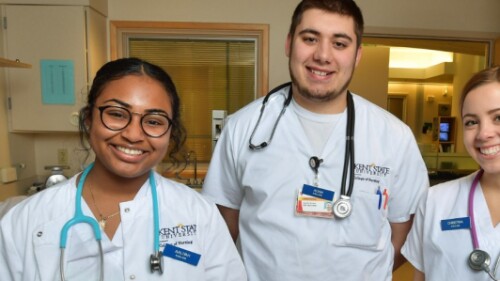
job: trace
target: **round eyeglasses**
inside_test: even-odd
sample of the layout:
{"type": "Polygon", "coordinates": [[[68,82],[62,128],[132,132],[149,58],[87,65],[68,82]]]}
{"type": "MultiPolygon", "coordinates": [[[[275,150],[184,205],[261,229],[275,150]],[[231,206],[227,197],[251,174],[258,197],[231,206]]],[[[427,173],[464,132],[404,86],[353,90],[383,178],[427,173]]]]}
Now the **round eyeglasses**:
{"type": "Polygon", "coordinates": [[[140,114],[142,113],[132,112],[126,108],[118,106],[108,106],[97,107],[100,112],[101,123],[110,130],[115,131],[119,131],[124,129],[132,122],[132,115],[137,115],[141,116],[140,123],[142,129],[145,134],[150,137],[157,138],[162,136],[168,132],[172,124],[172,120],[165,114],[160,112],[155,112],[140,114]]]}

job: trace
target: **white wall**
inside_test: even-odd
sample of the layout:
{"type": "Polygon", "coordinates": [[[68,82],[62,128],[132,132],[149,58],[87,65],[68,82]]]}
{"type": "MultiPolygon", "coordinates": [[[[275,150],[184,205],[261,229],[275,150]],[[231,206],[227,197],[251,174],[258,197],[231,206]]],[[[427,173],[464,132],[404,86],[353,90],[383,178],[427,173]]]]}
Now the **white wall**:
{"type": "MultiPolygon", "coordinates": [[[[270,88],[288,80],[287,59],[284,53],[285,40],[293,10],[299,1],[281,0],[212,0],[208,1],[202,0],[147,0],[147,5],[143,1],[129,0],[108,0],[109,20],[177,21],[253,23],[270,24],[270,57],[269,84],[270,88]]],[[[441,0],[437,1],[431,0],[412,1],[404,0],[358,0],[357,2],[363,12],[367,32],[386,32],[403,34],[449,35],[475,37],[484,37],[485,33],[497,33],[496,37],[500,37],[500,0],[441,0]]],[[[495,38],[493,34],[486,35],[495,38]]]]}

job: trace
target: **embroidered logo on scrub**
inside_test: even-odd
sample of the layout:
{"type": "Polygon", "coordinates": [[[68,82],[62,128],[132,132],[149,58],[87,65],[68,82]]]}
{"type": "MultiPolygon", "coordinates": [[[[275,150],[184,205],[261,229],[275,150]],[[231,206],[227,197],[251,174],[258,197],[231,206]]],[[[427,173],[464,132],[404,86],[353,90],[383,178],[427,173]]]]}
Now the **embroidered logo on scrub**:
{"type": "Polygon", "coordinates": [[[186,225],[182,224],[178,224],[178,225],[170,227],[162,228],[160,230],[160,242],[163,247],[167,243],[174,245],[189,245],[193,244],[193,238],[197,233],[197,224],[186,225]]]}
{"type": "Polygon", "coordinates": [[[368,165],[364,164],[356,163],[355,166],[355,174],[361,174],[373,176],[387,176],[390,172],[390,168],[386,167],[378,166],[377,165],[373,163],[368,165]]]}

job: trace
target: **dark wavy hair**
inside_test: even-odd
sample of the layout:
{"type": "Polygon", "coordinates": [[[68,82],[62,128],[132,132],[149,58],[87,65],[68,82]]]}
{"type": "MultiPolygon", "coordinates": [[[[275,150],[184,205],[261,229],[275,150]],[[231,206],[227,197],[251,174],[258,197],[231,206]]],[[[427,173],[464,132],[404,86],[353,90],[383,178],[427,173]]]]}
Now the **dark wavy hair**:
{"type": "Polygon", "coordinates": [[[178,161],[176,155],[184,144],[186,137],[185,129],[180,120],[180,100],[175,86],[170,76],[162,68],[158,66],[138,58],[121,58],[104,64],[97,72],[94,79],[87,98],[87,103],[84,107],[80,109],[79,120],[79,125],[80,141],[85,150],[89,152],[90,148],[85,145],[85,141],[90,138],[89,129],[85,122],[87,119],[92,120],[92,109],[94,108],[97,97],[101,94],[106,85],[112,81],[117,80],[129,75],[134,75],[138,76],[145,75],[159,82],[164,88],[170,97],[172,108],[172,121],[168,157],[175,165],[178,161]]]}
{"type": "Polygon", "coordinates": [[[474,74],[468,81],[463,88],[460,99],[460,108],[462,112],[464,101],[467,95],[473,90],[481,86],[486,84],[495,82],[500,83],[500,65],[496,65],[485,69],[474,74]]]}
{"type": "Polygon", "coordinates": [[[302,19],[303,13],[308,10],[313,8],[322,10],[327,12],[336,13],[344,16],[348,16],[352,17],[355,23],[355,30],[357,42],[356,43],[358,48],[361,45],[362,37],[364,30],[364,22],[362,13],[360,9],[357,5],[353,0],[302,0],[298,5],[295,10],[293,14],[289,31],[289,36],[292,37],[295,33],[297,27],[300,23],[302,19]]]}

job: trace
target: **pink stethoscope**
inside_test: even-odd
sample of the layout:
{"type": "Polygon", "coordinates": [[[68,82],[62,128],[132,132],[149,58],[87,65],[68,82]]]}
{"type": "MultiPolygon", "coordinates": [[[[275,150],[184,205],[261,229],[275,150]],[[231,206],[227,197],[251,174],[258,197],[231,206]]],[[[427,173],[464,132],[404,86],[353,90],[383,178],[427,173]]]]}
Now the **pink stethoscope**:
{"type": "Polygon", "coordinates": [[[478,183],[484,172],[485,171],[481,169],[477,174],[474,179],[471,186],[468,199],[468,212],[470,220],[470,231],[472,240],[473,248],[474,249],[469,256],[468,262],[470,267],[474,270],[479,271],[483,270],[488,273],[491,279],[498,281],[499,279],[496,278],[496,274],[500,261],[500,256],[497,258],[493,272],[491,272],[490,264],[491,260],[490,255],[485,251],[479,249],[479,244],[475,225],[474,210],[474,196],[478,183]]]}

